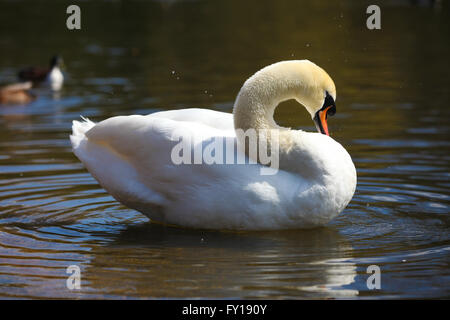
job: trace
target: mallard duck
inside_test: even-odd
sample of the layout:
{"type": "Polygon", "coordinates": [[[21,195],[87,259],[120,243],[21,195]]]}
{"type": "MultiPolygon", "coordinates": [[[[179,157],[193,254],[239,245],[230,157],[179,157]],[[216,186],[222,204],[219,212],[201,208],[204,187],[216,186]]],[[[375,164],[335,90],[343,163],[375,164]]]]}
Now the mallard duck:
{"type": "Polygon", "coordinates": [[[51,88],[53,90],[61,90],[64,80],[64,76],[60,68],[63,63],[62,58],[58,55],[56,55],[51,58],[49,67],[45,68],[41,67],[29,67],[22,70],[18,73],[18,76],[21,81],[32,81],[34,85],[40,85],[51,88]]]}

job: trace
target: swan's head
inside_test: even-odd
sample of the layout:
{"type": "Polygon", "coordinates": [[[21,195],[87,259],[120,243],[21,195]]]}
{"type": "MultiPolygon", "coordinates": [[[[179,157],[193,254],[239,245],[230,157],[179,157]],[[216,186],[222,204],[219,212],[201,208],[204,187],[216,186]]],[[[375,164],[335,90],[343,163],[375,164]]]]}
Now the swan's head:
{"type": "Polygon", "coordinates": [[[335,100],[336,98],[336,89],[333,81],[329,75],[321,68],[308,60],[293,60],[287,61],[277,62],[262,69],[256,73],[245,82],[239,93],[234,106],[234,114],[235,128],[247,129],[250,128],[267,128],[276,127],[273,117],[274,110],[280,102],[291,99],[294,99],[307,109],[316,125],[318,131],[323,134],[329,135],[327,123],[327,117],[335,114],[336,110],[335,100]]]}
{"type": "Polygon", "coordinates": [[[307,109],[311,116],[315,124],[318,131],[323,134],[329,135],[327,121],[327,116],[333,116],[336,112],[336,107],[335,103],[336,95],[336,90],[334,82],[328,74],[320,67],[308,60],[301,60],[293,62],[294,73],[298,79],[296,83],[298,87],[295,90],[295,99],[307,109]]]}

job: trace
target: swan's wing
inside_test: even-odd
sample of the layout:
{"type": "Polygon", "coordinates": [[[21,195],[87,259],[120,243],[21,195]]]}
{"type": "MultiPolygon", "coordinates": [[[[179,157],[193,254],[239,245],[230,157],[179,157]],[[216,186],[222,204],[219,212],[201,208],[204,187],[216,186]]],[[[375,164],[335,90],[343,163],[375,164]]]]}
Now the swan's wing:
{"type": "Polygon", "coordinates": [[[166,111],[159,112],[149,115],[149,117],[153,117],[164,118],[173,120],[177,121],[199,123],[216,129],[223,130],[234,130],[233,115],[230,113],[221,112],[207,109],[192,108],[190,109],[186,109],[166,111]]]}
{"type": "MultiPolygon", "coordinates": [[[[175,146],[180,144],[180,137],[190,137],[194,141],[201,143],[213,136],[230,136],[234,134],[232,130],[220,130],[199,122],[173,120],[180,117],[180,113],[162,112],[147,116],[138,115],[113,117],[96,124],[88,120],[82,122],[74,121],[71,139],[74,152],[92,174],[107,191],[120,201],[132,207],[144,212],[148,211],[152,205],[164,207],[178,195],[185,193],[187,189],[216,180],[221,171],[215,170],[214,166],[188,165],[177,165],[172,158],[172,152],[175,146]]],[[[199,112],[200,119],[206,122],[205,113],[199,112]]],[[[193,113],[189,113],[188,120],[196,120],[193,113]]],[[[220,115],[213,112],[218,121],[220,115]]]]}
{"type": "MultiPolygon", "coordinates": [[[[214,137],[228,137],[234,140],[234,130],[226,130],[218,129],[198,121],[176,120],[155,114],[148,116],[142,116],[138,115],[113,117],[98,123],[85,133],[86,138],[92,143],[108,147],[123,159],[133,163],[139,169],[149,166],[148,170],[155,171],[155,166],[170,166],[179,164],[175,159],[177,155],[175,147],[190,142],[188,145],[194,148],[198,145],[203,148],[204,144],[209,141],[214,137]]],[[[195,163],[194,153],[188,163],[195,163]]]]}

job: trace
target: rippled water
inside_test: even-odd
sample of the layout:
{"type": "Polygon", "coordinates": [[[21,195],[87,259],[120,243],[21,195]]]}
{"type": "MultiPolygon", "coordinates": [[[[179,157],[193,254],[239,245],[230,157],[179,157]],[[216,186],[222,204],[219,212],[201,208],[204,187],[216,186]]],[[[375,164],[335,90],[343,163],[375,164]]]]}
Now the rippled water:
{"type": "MultiPolygon", "coordinates": [[[[61,94],[38,91],[39,98],[27,106],[0,106],[0,298],[148,298],[179,297],[252,298],[339,298],[366,297],[399,298],[450,298],[449,284],[450,126],[448,57],[450,52],[447,2],[431,8],[390,1],[382,2],[382,30],[372,32],[365,28],[365,7],[342,4],[286,2],[261,2],[255,7],[251,2],[223,1],[82,3],[82,30],[69,32],[64,28],[65,6],[50,1],[42,11],[39,2],[0,2],[0,83],[14,82],[16,70],[26,64],[45,63],[54,52],[60,52],[65,59],[67,80],[61,94]],[[344,145],[352,156],[358,171],[357,191],[350,205],[326,227],[312,230],[280,232],[214,232],[167,227],[150,223],[146,217],[119,204],[101,188],[72,153],[69,140],[71,121],[83,115],[97,121],[119,114],[145,114],[167,109],[202,107],[231,112],[235,95],[246,78],[261,67],[274,61],[307,58],[324,67],[336,81],[338,113],[329,122],[333,137],[344,145]],[[77,264],[81,269],[81,290],[71,291],[66,288],[66,267],[77,264]],[[369,290],[367,267],[375,264],[381,268],[381,290],[369,290]],[[52,35],[43,44],[42,34],[52,35]],[[22,15],[20,21],[11,12],[22,15]]],[[[286,126],[315,130],[306,112],[291,102],[285,102],[276,111],[276,121],[286,126]]]]}

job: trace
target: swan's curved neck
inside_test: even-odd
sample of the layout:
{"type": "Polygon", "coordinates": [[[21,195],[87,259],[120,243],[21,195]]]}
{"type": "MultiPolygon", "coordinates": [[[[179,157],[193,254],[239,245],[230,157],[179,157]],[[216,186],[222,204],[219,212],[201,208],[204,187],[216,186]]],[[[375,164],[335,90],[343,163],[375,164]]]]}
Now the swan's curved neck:
{"type": "Polygon", "coordinates": [[[306,98],[308,96],[306,90],[308,89],[303,75],[298,68],[293,68],[287,63],[282,64],[277,64],[264,68],[255,74],[245,82],[236,99],[233,112],[234,118],[235,129],[241,129],[245,131],[249,129],[261,130],[262,129],[281,129],[274,121],[274,112],[279,103],[291,99],[295,99],[304,105],[308,102],[306,98]]]}
{"type": "Polygon", "coordinates": [[[264,129],[274,129],[279,128],[274,119],[274,112],[279,103],[285,100],[291,99],[292,97],[273,88],[271,90],[269,86],[274,87],[269,80],[261,83],[256,83],[251,79],[246,82],[240,91],[236,100],[233,111],[234,115],[234,119],[235,129],[241,129],[245,131],[249,129],[261,130],[264,129]]]}
{"type": "Polygon", "coordinates": [[[304,132],[292,130],[278,126],[274,120],[274,112],[279,103],[294,98],[308,110],[308,106],[314,105],[313,98],[317,100],[317,90],[312,79],[310,70],[306,69],[308,64],[286,62],[272,65],[261,70],[248,79],[244,84],[237,96],[233,111],[236,134],[239,145],[244,146],[246,155],[261,164],[265,164],[261,159],[260,148],[256,156],[252,156],[246,141],[245,133],[254,130],[258,141],[258,149],[262,140],[266,146],[268,154],[278,157],[279,168],[304,175],[317,173],[314,157],[311,152],[311,144],[300,143],[303,138],[304,132]],[[295,159],[296,163],[290,163],[290,159],[295,159]],[[277,141],[273,140],[275,132],[277,141]],[[294,157],[292,152],[297,153],[294,157]]]}

